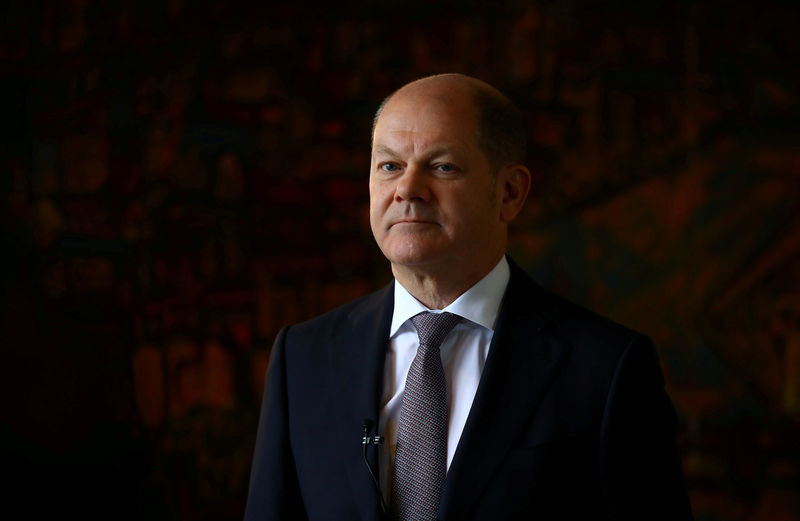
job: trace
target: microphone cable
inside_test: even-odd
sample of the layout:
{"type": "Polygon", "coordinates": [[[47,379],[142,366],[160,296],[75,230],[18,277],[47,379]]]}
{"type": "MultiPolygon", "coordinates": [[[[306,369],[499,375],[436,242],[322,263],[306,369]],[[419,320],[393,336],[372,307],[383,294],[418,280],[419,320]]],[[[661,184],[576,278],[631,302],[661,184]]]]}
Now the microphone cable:
{"type": "Polygon", "coordinates": [[[363,460],[375,486],[380,502],[381,509],[383,514],[387,514],[387,509],[381,489],[377,478],[367,458],[367,446],[372,445],[378,446],[384,443],[384,436],[370,436],[369,433],[371,430],[374,423],[371,419],[365,419],[363,423],[362,449],[363,460]]]}

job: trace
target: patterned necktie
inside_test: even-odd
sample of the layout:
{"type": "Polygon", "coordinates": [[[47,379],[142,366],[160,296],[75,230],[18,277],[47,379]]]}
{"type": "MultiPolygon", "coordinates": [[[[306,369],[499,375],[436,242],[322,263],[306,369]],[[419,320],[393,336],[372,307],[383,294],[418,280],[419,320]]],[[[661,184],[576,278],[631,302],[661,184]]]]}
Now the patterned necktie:
{"type": "Polygon", "coordinates": [[[461,318],[451,313],[437,313],[422,312],[411,319],[418,332],[420,345],[407,375],[397,434],[392,495],[394,513],[399,521],[430,521],[436,518],[446,473],[448,406],[446,382],[439,349],[442,342],[461,318]]]}

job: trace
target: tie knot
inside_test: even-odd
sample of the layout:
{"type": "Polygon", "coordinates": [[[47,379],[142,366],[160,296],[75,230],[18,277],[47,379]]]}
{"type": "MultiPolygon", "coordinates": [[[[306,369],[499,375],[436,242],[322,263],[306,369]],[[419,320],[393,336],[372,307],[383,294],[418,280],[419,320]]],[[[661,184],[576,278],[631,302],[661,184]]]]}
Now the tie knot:
{"type": "Polygon", "coordinates": [[[438,348],[449,333],[461,319],[461,316],[446,312],[440,313],[422,312],[411,318],[412,322],[417,330],[420,344],[423,345],[438,348]]]}

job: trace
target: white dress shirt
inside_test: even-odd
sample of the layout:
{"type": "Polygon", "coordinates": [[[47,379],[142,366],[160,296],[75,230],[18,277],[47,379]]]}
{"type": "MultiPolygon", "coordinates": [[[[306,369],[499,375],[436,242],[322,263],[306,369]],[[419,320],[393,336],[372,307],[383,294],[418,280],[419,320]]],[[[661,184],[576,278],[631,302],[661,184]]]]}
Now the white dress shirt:
{"type": "Polygon", "coordinates": [[[380,477],[381,487],[385,500],[389,497],[397,434],[397,430],[407,373],[416,354],[419,342],[417,332],[410,319],[420,312],[429,311],[436,313],[449,312],[465,318],[449,334],[440,347],[441,354],[447,385],[449,403],[448,420],[447,465],[448,470],[465,425],[488,353],[500,304],[510,277],[509,266],[504,255],[496,266],[482,279],[442,310],[430,310],[411,295],[399,282],[395,281],[394,308],[385,363],[384,381],[378,432],[385,437],[380,460],[380,477]]]}

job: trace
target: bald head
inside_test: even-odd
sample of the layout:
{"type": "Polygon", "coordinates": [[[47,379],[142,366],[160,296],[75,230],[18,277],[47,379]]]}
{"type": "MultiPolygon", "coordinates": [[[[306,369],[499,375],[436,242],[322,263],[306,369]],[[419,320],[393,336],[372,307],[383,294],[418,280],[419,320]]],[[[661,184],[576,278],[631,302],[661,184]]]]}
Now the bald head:
{"type": "Polygon", "coordinates": [[[494,171],[511,164],[524,164],[526,157],[526,135],[524,121],[521,114],[514,104],[501,92],[487,83],[475,78],[461,74],[449,73],[422,78],[405,85],[386,98],[378,108],[373,123],[373,134],[377,123],[385,107],[394,100],[399,101],[417,103],[421,106],[430,101],[435,101],[451,106],[471,107],[474,114],[477,141],[494,171]]]}

